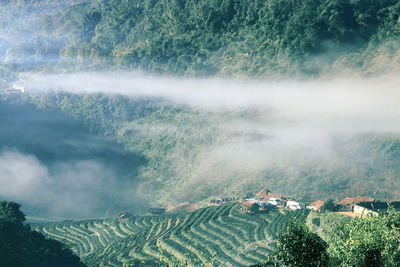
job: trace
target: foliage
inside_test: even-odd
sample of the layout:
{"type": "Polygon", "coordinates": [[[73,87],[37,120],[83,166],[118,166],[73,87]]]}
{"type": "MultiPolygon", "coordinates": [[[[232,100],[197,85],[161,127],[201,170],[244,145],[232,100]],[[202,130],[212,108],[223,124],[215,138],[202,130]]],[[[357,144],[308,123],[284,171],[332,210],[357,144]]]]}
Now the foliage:
{"type": "Polygon", "coordinates": [[[324,213],[326,211],[330,211],[334,212],[339,210],[339,206],[332,200],[334,199],[328,199],[324,204],[321,209],[324,213]]]}
{"type": "Polygon", "coordinates": [[[304,222],[292,220],[289,224],[287,231],[278,238],[278,244],[276,254],[277,259],[285,266],[327,266],[329,259],[327,251],[328,244],[316,234],[309,231],[309,230],[304,222]]]}
{"type": "Polygon", "coordinates": [[[47,266],[51,267],[56,266],[85,266],[80,261],[78,257],[72,253],[70,249],[66,248],[61,242],[45,238],[42,234],[31,230],[29,225],[24,224],[25,216],[20,210],[20,205],[14,202],[0,201],[0,261],[2,266],[47,266]]]}
{"type": "Polygon", "coordinates": [[[381,45],[398,40],[400,32],[398,20],[399,3],[395,0],[377,1],[332,1],[318,0],[296,1],[228,0],[133,1],[109,0],[87,1],[42,1],[10,1],[0,6],[3,17],[0,22],[7,31],[0,40],[0,50],[7,66],[14,70],[45,69],[62,69],[73,70],[111,68],[130,68],[179,75],[216,75],[265,76],[307,74],[315,75],[328,67],[344,64],[350,67],[360,67],[367,73],[378,60],[376,53],[396,56],[396,52],[381,45]],[[19,27],[6,27],[12,24],[19,27]]]}
{"type": "Polygon", "coordinates": [[[354,217],[349,223],[342,220],[337,222],[336,229],[332,234],[329,251],[332,258],[332,265],[337,266],[400,266],[400,253],[399,249],[400,245],[400,213],[390,209],[387,214],[383,214],[379,216],[372,216],[365,218],[354,217]]]}

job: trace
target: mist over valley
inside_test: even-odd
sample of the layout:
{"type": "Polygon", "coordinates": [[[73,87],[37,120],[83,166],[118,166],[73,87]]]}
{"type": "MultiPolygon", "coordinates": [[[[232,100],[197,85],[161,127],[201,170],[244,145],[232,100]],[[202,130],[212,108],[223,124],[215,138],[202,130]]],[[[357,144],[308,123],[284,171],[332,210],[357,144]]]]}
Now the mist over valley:
{"type": "Polygon", "coordinates": [[[396,266],[400,236],[398,229],[400,201],[400,77],[400,4],[396,1],[347,1],[175,0],[167,1],[83,0],[55,1],[12,0],[0,2],[0,191],[0,253],[0,261],[12,266],[239,266],[299,266],[299,262],[320,266],[365,266],[366,262],[380,266],[396,266]],[[304,247],[286,251],[300,243],[318,247],[307,260],[308,251],[300,253],[304,247]],[[296,243],[298,232],[310,239],[296,243]]]}

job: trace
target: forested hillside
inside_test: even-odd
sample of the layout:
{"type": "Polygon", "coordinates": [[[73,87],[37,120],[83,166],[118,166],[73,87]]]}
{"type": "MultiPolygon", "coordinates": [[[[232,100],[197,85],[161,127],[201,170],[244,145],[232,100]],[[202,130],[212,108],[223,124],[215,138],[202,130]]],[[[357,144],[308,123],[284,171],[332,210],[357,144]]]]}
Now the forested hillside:
{"type": "Polygon", "coordinates": [[[367,74],[384,72],[392,69],[398,61],[400,26],[399,20],[400,4],[396,0],[373,1],[340,1],[308,0],[304,1],[246,0],[173,0],[169,1],[143,0],[127,1],[121,0],[71,1],[2,1],[1,7],[0,58],[3,62],[3,70],[49,70],[126,69],[137,69],[174,75],[205,76],[203,75],[274,77],[279,76],[317,75],[326,71],[341,71],[348,68],[367,74]]]}

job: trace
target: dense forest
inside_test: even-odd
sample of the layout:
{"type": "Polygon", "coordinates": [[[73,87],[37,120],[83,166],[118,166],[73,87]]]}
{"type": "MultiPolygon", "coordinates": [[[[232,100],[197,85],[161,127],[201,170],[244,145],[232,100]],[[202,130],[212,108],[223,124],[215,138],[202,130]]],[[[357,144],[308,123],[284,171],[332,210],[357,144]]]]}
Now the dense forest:
{"type": "Polygon", "coordinates": [[[95,69],[135,69],[172,75],[201,76],[208,75],[246,77],[250,76],[263,77],[317,75],[328,71],[340,73],[344,69],[352,69],[364,74],[381,73],[393,69],[399,61],[398,55],[400,30],[399,16],[400,4],[396,0],[373,1],[314,1],[234,0],[179,0],[163,1],[149,0],[143,1],[107,0],[85,1],[2,1],[1,8],[0,58],[3,62],[2,71],[51,70],[66,71],[95,69]]]}

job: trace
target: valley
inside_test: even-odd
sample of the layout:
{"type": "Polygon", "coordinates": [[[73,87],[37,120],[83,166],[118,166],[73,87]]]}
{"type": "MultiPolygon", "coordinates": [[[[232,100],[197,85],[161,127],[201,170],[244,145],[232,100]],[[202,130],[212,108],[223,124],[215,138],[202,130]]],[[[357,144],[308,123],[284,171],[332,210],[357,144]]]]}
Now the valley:
{"type": "Polygon", "coordinates": [[[310,0],[299,1],[255,0],[0,0],[0,265],[7,267],[144,266],[230,266],[393,267],[400,266],[400,108],[400,2],[395,0],[368,1],[310,0]]]}

